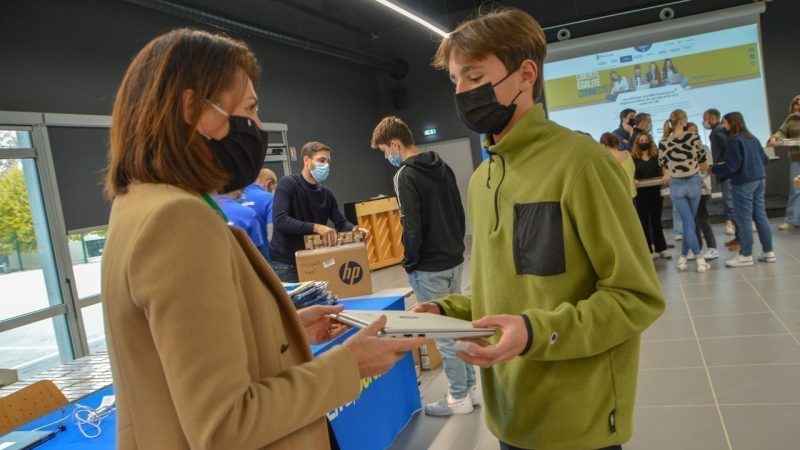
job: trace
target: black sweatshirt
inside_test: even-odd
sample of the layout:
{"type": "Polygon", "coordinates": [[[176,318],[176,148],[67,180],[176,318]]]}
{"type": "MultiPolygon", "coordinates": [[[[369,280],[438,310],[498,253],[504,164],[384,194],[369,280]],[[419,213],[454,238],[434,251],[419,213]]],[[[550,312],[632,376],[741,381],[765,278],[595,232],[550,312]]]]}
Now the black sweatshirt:
{"type": "Polygon", "coordinates": [[[415,270],[435,272],[451,269],[463,262],[465,227],[465,215],[455,177],[451,168],[434,152],[425,152],[406,159],[394,177],[395,190],[398,200],[403,228],[403,242],[405,249],[403,265],[408,274],[415,270]]]}
{"type": "Polygon", "coordinates": [[[287,264],[295,265],[295,252],[305,248],[303,236],[314,233],[314,224],[328,225],[329,218],[337,231],[350,231],[355,227],[344,216],[339,209],[338,204],[331,190],[321,184],[312,185],[305,180],[301,174],[293,174],[280,179],[274,192],[273,213],[273,235],[270,244],[270,253],[272,260],[287,264]]]}

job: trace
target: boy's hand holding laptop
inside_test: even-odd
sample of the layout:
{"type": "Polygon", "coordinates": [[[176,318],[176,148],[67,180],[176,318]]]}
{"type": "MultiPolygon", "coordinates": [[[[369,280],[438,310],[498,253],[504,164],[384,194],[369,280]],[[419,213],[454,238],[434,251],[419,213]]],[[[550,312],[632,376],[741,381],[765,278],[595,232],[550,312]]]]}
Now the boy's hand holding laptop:
{"type": "MultiPolygon", "coordinates": [[[[493,345],[483,339],[466,339],[462,342],[468,342],[471,346],[465,347],[462,343],[458,347],[458,356],[468,363],[487,368],[499,362],[509,360],[521,354],[525,349],[529,340],[529,334],[527,326],[522,316],[514,315],[497,315],[493,316],[487,316],[471,323],[475,328],[496,328],[502,333],[498,342],[493,345]]],[[[411,310],[417,312],[425,312],[435,314],[440,314],[439,306],[433,303],[419,303],[411,310]]]]}

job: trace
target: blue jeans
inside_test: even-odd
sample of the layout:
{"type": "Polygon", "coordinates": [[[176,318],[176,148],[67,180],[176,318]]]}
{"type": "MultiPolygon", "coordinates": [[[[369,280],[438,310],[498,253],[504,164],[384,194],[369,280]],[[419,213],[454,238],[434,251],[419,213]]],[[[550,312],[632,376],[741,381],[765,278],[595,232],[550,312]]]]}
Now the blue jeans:
{"type": "Polygon", "coordinates": [[[732,189],[732,185],[730,180],[727,180],[720,184],[722,194],[723,204],[723,215],[725,221],[733,221],[735,217],[734,216],[734,203],[732,189]]]}
{"type": "Polygon", "coordinates": [[[287,283],[295,283],[299,282],[298,274],[296,265],[291,265],[276,261],[272,261],[270,264],[278,276],[281,281],[287,283]]]}
{"type": "Polygon", "coordinates": [[[772,235],[766,212],[764,195],[765,189],[765,179],[762,179],[738,185],[733,185],[734,203],[737,224],[742,224],[738,231],[741,247],[740,254],[744,256],[752,256],[753,236],[752,228],[748,223],[755,221],[763,252],[773,252],[772,235]]]}
{"type": "Polygon", "coordinates": [[[800,186],[793,183],[794,178],[800,175],[800,161],[792,161],[790,164],[790,180],[789,195],[786,208],[786,215],[785,222],[796,226],[800,226],[800,186]]]}
{"type": "MultiPolygon", "coordinates": [[[[677,207],[673,201],[672,213],[673,223],[673,230],[674,234],[683,234],[683,229],[682,220],[680,216],[677,207]]],[[[670,191],[672,190],[670,187],[670,191]]]]}
{"type": "Polygon", "coordinates": [[[685,257],[690,249],[696,255],[701,255],[695,227],[695,217],[701,198],[701,181],[698,173],[689,177],[683,178],[670,178],[670,194],[674,207],[677,208],[683,227],[683,238],[681,255],[685,257]]]}
{"type": "MultiPolygon", "coordinates": [[[[410,284],[419,302],[426,302],[443,298],[451,294],[460,294],[463,263],[451,269],[438,272],[427,272],[416,270],[408,274],[410,284]]],[[[454,347],[455,339],[440,339],[435,341],[441,354],[450,393],[454,398],[463,398],[469,394],[469,390],[476,382],[475,368],[456,356],[457,352],[454,347]]]]}

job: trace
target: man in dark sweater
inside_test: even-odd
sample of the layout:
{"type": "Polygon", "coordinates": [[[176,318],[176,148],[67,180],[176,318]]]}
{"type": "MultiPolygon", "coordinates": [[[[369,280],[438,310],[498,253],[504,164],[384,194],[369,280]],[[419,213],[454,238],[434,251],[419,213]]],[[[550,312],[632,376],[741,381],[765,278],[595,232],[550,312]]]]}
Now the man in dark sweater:
{"type": "MultiPolygon", "coordinates": [[[[710,142],[713,164],[720,164],[724,162],[725,146],[728,136],[728,132],[720,125],[721,115],[720,111],[714,108],[710,108],[703,113],[703,126],[706,130],[710,130],[709,138],[710,142]]],[[[726,225],[726,234],[731,235],[735,234],[732,187],[730,179],[723,182],[718,180],[723,197],[723,214],[726,225]]],[[[727,247],[733,243],[739,243],[735,237],[733,240],[726,242],[727,247]]]]}
{"type": "Polygon", "coordinates": [[[634,130],[636,111],[629,108],[627,108],[620,112],[620,124],[618,128],[612,132],[620,141],[619,151],[620,150],[630,151],[632,146],[632,135],[634,130]]]}
{"type": "MultiPolygon", "coordinates": [[[[331,148],[319,142],[311,142],[304,145],[301,152],[303,165],[302,174],[294,174],[281,178],[274,193],[273,212],[273,235],[270,244],[270,252],[273,268],[283,282],[298,282],[298,277],[295,256],[296,251],[304,249],[304,236],[315,233],[320,235],[328,246],[336,245],[338,231],[350,231],[358,228],[348,221],[339,209],[338,204],[331,190],[321,184],[328,177],[331,160],[331,148]],[[329,221],[334,225],[333,229],[327,225],[329,221]]],[[[370,234],[364,229],[360,229],[368,240],[370,234]]]]}
{"type": "MultiPolygon", "coordinates": [[[[390,164],[399,168],[394,178],[394,184],[400,210],[405,251],[403,264],[418,301],[425,302],[440,299],[452,294],[461,294],[461,277],[464,258],[465,215],[453,170],[434,152],[421,152],[414,144],[411,131],[400,118],[391,116],[383,119],[374,130],[371,147],[381,150],[390,164]]],[[[455,340],[436,340],[442,358],[450,392],[441,400],[426,405],[426,414],[440,416],[470,413],[481,400],[476,385],[475,368],[456,356],[455,340]]]]}

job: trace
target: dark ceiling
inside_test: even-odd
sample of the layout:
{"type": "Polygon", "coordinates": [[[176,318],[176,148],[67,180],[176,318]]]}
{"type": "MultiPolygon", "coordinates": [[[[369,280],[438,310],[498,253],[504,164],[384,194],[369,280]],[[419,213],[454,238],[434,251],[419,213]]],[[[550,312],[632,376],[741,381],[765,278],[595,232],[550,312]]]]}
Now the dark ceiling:
{"type": "MultiPolygon", "coordinates": [[[[398,70],[386,70],[387,61],[391,61],[393,55],[375,54],[376,45],[387,32],[407,29],[417,34],[419,26],[372,0],[226,0],[222,2],[218,0],[121,0],[171,14],[175,14],[235,33],[242,33],[268,38],[271,32],[288,38],[282,42],[302,48],[307,41],[318,47],[310,50],[325,53],[327,49],[333,49],[331,53],[350,53],[345,59],[355,61],[361,58],[379,58],[366,65],[392,73],[398,70]],[[257,32],[247,33],[248,26],[257,32]]],[[[573,38],[655,22],[659,21],[659,12],[666,7],[672,8],[677,18],[752,2],[755,0],[512,0],[496,1],[460,0],[392,0],[409,10],[420,13],[448,31],[457,26],[460,21],[481,9],[488,9],[499,6],[509,6],[525,9],[544,26],[549,43],[555,41],[558,29],[568,27],[573,38]]]]}

